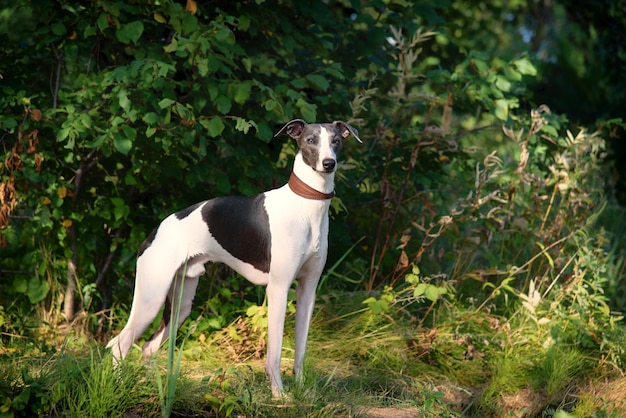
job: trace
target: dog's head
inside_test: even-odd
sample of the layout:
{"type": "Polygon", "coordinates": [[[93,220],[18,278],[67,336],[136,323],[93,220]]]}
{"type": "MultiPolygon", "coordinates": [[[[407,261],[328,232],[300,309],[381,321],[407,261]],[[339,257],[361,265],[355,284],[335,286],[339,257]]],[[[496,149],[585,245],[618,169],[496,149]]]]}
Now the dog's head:
{"type": "Polygon", "coordinates": [[[304,120],[298,119],[294,119],[286,124],[275,136],[286,134],[296,140],[304,161],[309,166],[316,172],[327,174],[335,171],[337,164],[337,156],[341,150],[343,139],[352,134],[361,143],[357,130],[345,122],[340,121],[336,121],[332,123],[314,124],[307,124],[304,120]]]}

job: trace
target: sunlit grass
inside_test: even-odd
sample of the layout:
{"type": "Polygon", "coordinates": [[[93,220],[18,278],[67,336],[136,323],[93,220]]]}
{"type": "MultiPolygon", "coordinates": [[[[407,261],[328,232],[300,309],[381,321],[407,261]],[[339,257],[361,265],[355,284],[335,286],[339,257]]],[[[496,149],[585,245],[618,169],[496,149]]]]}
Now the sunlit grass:
{"type": "MultiPolygon", "coordinates": [[[[422,328],[413,322],[382,315],[375,318],[357,302],[360,298],[337,294],[322,299],[314,316],[303,384],[297,385],[291,370],[293,363],[293,316],[288,316],[284,356],[282,363],[287,399],[274,401],[264,371],[263,356],[243,359],[233,355],[233,347],[216,332],[204,338],[191,337],[184,346],[171,409],[171,415],[283,417],[369,417],[379,413],[398,414],[406,412],[407,416],[503,416],[523,409],[535,413],[550,410],[606,411],[605,416],[619,416],[607,411],[625,411],[607,394],[601,406],[590,394],[602,374],[594,360],[578,348],[557,342],[546,343],[544,331],[521,313],[512,321],[452,305],[439,307],[432,315],[437,315],[436,328],[422,328]]],[[[136,348],[119,370],[113,369],[110,354],[88,340],[82,348],[48,353],[37,358],[31,355],[12,364],[6,354],[0,360],[0,370],[16,399],[28,386],[31,406],[35,397],[41,400],[37,411],[51,411],[60,416],[121,416],[128,413],[144,416],[161,416],[160,399],[156,374],[166,373],[169,356],[165,347],[149,362],[142,362],[136,348]],[[22,369],[29,370],[27,380],[22,374],[22,369]]]]}

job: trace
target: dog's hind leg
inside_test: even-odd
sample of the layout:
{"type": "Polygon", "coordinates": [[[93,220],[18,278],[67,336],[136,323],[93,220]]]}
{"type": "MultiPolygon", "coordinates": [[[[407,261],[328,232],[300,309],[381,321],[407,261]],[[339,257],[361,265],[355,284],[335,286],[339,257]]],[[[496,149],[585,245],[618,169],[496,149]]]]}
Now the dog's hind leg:
{"type": "Polygon", "coordinates": [[[113,357],[116,362],[124,358],[128,353],[133,344],[153,321],[165,301],[176,271],[164,268],[164,263],[159,263],[154,260],[140,258],[138,261],[134,294],[132,305],[128,321],[118,336],[112,339],[106,346],[112,350],[113,357]]]}
{"type": "Polygon", "coordinates": [[[184,265],[179,268],[176,274],[176,278],[170,287],[166,300],[161,323],[158,329],[144,345],[142,349],[144,358],[148,357],[158,350],[163,341],[170,336],[171,328],[171,313],[179,309],[179,314],[177,328],[181,326],[190,313],[200,276],[205,273],[204,265],[209,259],[202,257],[192,257],[187,260],[184,265]],[[184,279],[181,290],[181,278],[184,274],[184,279]],[[177,305],[180,297],[180,307],[177,305]]]}
{"type": "Polygon", "coordinates": [[[170,336],[171,328],[171,313],[179,309],[179,313],[178,322],[176,329],[181,326],[190,313],[199,280],[198,274],[192,277],[186,276],[183,282],[182,297],[181,296],[181,280],[177,278],[171,287],[166,299],[161,323],[158,329],[144,345],[142,349],[144,358],[148,357],[158,350],[163,341],[170,336]],[[178,308],[179,296],[181,304],[178,308]]]}

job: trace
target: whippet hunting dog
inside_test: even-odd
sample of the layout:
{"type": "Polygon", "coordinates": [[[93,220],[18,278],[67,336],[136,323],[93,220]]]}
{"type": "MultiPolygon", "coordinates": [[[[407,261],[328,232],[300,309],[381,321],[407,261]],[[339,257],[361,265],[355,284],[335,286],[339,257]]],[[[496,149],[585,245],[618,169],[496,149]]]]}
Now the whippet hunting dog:
{"type": "Polygon", "coordinates": [[[327,258],[329,221],[328,214],[330,200],[334,195],[334,177],[337,166],[337,156],[342,146],[342,141],[351,134],[360,142],[357,131],[347,123],[339,121],[321,124],[308,124],[304,120],[296,119],[286,124],[275,136],[286,134],[297,141],[298,148],[291,176],[286,185],[260,194],[254,197],[221,197],[198,203],[169,216],[150,235],[139,248],[137,263],[134,296],[128,322],[120,333],[108,343],[116,363],[125,357],[133,344],[143,333],[165,303],[162,325],[142,348],[144,357],[152,355],[170,334],[169,311],[180,308],[178,327],[190,313],[200,275],[205,273],[204,265],[209,262],[223,262],[255,284],[266,286],[268,306],[268,335],[266,365],[265,369],[270,381],[273,396],[280,397],[283,393],[280,366],[284,325],[288,292],[294,280],[298,281],[296,292],[296,333],[294,371],[297,380],[301,379],[310,323],[314,306],[316,288],[327,258]],[[182,289],[181,306],[176,306],[182,289]]]}

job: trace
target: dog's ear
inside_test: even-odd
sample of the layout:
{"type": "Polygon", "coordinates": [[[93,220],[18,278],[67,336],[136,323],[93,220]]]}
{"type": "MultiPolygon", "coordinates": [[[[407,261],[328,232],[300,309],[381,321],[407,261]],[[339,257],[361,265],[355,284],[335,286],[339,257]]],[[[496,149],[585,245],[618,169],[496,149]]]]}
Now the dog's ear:
{"type": "Polygon", "coordinates": [[[286,134],[290,136],[290,137],[295,138],[299,137],[302,133],[306,124],[305,120],[299,119],[294,119],[289,122],[284,126],[276,133],[274,137],[281,136],[279,135],[286,134]]]}
{"type": "Polygon", "coordinates": [[[340,133],[344,139],[348,137],[351,134],[356,138],[359,143],[363,143],[361,139],[359,138],[357,130],[347,123],[340,121],[334,121],[333,124],[339,129],[340,133]]]}

